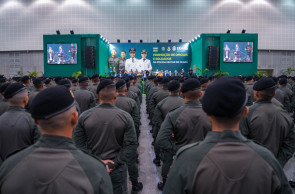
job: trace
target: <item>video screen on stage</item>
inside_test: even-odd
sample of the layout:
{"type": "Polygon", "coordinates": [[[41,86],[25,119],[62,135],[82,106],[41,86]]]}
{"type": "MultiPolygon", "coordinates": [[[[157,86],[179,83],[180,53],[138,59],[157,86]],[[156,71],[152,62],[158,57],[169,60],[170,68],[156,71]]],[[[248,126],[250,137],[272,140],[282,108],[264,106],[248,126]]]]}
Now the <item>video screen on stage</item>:
{"type": "Polygon", "coordinates": [[[232,63],[239,62],[253,62],[253,42],[224,42],[223,51],[223,61],[226,62],[234,62],[232,63]]]}
{"type": "Polygon", "coordinates": [[[47,63],[50,64],[77,64],[77,43],[73,43],[69,44],[47,44],[47,63]]]}

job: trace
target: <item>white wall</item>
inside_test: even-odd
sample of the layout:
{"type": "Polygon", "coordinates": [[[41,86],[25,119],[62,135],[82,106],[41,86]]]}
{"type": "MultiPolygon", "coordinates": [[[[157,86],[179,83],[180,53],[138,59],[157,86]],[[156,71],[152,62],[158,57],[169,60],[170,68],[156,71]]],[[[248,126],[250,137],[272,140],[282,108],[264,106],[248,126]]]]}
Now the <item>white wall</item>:
{"type": "Polygon", "coordinates": [[[141,38],[146,42],[154,42],[158,39],[166,42],[169,38],[176,42],[180,37],[185,42],[202,33],[222,33],[227,31],[227,28],[231,28],[233,33],[240,33],[244,26],[249,33],[259,33],[259,49],[276,50],[295,50],[295,0],[0,0],[0,51],[23,50],[42,50],[42,34],[54,34],[56,29],[60,29],[61,33],[68,34],[72,27],[76,33],[84,34],[91,33],[101,34],[107,38],[110,42],[114,42],[118,39],[125,43],[129,39],[137,43],[141,38]]]}

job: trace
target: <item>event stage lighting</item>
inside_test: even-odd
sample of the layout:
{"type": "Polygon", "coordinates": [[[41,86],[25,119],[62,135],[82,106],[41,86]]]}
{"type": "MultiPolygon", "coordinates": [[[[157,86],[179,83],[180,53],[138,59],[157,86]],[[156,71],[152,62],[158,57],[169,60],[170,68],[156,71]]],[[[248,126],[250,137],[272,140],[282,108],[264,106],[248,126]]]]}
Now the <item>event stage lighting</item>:
{"type": "Polygon", "coordinates": [[[231,31],[231,29],[228,29],[227,31],[228,35],[231,31]]]}
{"type": "Polygon", "coordinates": [[[56,30],[57,35],[60,35],[60,30],[56,30]]]}
{"type": "Polygon", "coordinates": [[[143,40],[140,40],[140,43],[143,43],[143,40]]]}
{"type": "Polygon", "coordinates": [[[244,33],[242,34],[246,33],[246,29],[244,27],[241,33],[244,33]]]}
{"type": "Polygon", "coordinates": [[[199,33],[197,37],[200,38],[200,37],[199,33]]]}
{"type": "Polygon", "coordinates": [[[182,39],[179,39],[179,43],[183,42],[182,41],[182,39]]]}
{"type": "Polygon", "coordinates": [[[117,43],[120,43],[120,39],[117,39],[117,43]]]}
{"type": "Polygon", "coordinates": [[[171,43],[171,40],[168,40],[169,43],[171,43]]]}
{"type": "Polygon", "coordinates": [[[131,40],[128,40],[128,43],[131,43],[131,40]]]}
{"type": "Polygon", "coordinates": [[[160,40],[158,38],[157,43],[160,43],[160,40]]]}
{"type": "Polygon", "coordinates": [[[71,36],[72,35],[74,35],[74,32],[72,28],[70,31],[71,36]]]}

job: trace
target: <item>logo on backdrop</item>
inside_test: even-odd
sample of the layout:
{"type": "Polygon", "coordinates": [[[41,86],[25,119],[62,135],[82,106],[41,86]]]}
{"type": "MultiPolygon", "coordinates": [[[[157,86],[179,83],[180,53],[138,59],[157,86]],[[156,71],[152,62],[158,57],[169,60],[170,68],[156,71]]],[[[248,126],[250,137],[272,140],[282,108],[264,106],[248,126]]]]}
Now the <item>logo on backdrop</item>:
{"type": "Polygon", "coordinates": [[[162,51],[165,51],[165,47],[162,47],[162,51]]]}
{"type": "Polygon", "coordinates": [[[173,46],[172,49],[174,51],[176,51],[176,46],[173,46]]]}
{"type": "Polygon", "coordinates": [[[167,51],[171,51],[170,46],[169,48],[168,46],[167,51]]]}

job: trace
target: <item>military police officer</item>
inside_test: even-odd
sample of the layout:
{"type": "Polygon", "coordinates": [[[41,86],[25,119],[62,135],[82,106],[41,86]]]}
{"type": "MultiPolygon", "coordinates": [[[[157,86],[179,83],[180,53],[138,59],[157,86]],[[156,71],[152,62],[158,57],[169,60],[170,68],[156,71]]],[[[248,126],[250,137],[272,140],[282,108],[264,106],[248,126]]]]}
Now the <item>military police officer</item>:
{"type": "Polygon", "coordinates": [[[78,103],[80,108],[81,113],[82,113],[87,110],[96,106],[96,102],[94,94],[88,90],[89,84],[89,82],[88,77],[82,77],[79,79],[79,83],[80,89],[73,92],[74,94],[75,99],[78,103]]]}
{"type": "Polygon", "coordinates": [[[255,104],[249,107],[249,112],[247,116],[243,118],[240,124],[240,129],[244,135],[246,137],[260,143],[270,150],[279,161],[284,166],[287,161],[291,158],[295,150],[295,131],[294,124],[292,119],[287,112],[280,107],[273,104],[271,101],[275,93],[276,88],[276,84],[272,78],[262,78],[258,81],[257,81],[253,87],[254,92],[254,96],[256,100],[255,104]]]}
{"type": "Polygon", "coordinates": [[[252,142],[244,137],[239,130],[239,123],[241,118],[247,114],[248,110],[246,106],[247,101],[245,88],[242,82],[236,78],[222,77],[213,82],[208,88],[203,99],[203,108],[212,124],[212,132],[208,132],[204,141],[186,146],[180,149],[177,154],[170,173],[163,194],[199,193],[214,194],[230,194],[234,193],[245,194],[277,193],[284,194],[292,194],[291,189],[280,164],[269,150],[252,142]]]}
{"type": "Polygon", "coordinates": [[[31,145],[39,139],[40,135],[40,131],[38,127],[34,123],[29,113],[25,112],[25,109],[24,109],[28,102],[28,91],[26,87],[22,84],[18,83],[14,83],[9,85],[4,92],[4,97],[8,100],[9,104],[9,108],[5,113],[0,116],[0,158],[3,161],[12,153],[18,150],[26,147],[31,145]]]}
{"type": "MultiPolygon", "coordinates": [[[[133,120],[130,114],[114,106],[116,98],[116,86],[110,79],[106,79],[101,81],[97,89],[97,94],[101,105],[96,106],[96,107],[84,112],[79,118],[79,122],[74,131],[74,139],[77,147],[92,153],[101,158],[111,171],[110,174],[113,186],[113,190],[115,194],[127,194],[127,172],[126,163],[135,162],[136,160],[137,139],[133,120]]],[[[136,181],[132,183],[134,193],[138,191],[138,182],[136,181]]]]}
{"type": "Polygon", "coordinates": [[[159,190],[164,188],[167,177],[167,175],[173,160],[173,156],[179,148],[192,143],[203,140],[206,136],[207,132],[211,130],[211,125],[206,115],[202,109],[202,106],[199,100],[202,94],[200,90],[200,83],[197,79],[193,78],[188,78],[182,86],[181,91],[184,98],[185,104],[179,108],[167,114],[165,119],[162,124],[156,139],[156,143],[155,146],[158,146],[161,151],[163,155],[162,160],[163,160],[162,173],[163,182],[158,184],[159,190]]]}
{"type": "MultiPolygon", "coordinates": [[[[75,194],[81,193],[90,194],[113,194],[110,178],[103,163],[94,157],[84,153],[75,147],[71,138],[73,129],[77,123],[78,117],[75,107],[75,101],[68,89],[63,86],[54,86],[40,92],[35,98],[31,107],[31,111],[36,123],[41,127],[42,132],[42,136],[38,142],[22,151],[17,153],[6,160],[0,168],[0,186],[1,194],[21,193],[26,194],[38,193],[47,194],[53,193],[58,194],[70,193],[75,194]]],[[[18,131],[19,134],[15,137],[20,137],[25,134],[18,131]]],[[[6,133],[5,138],[10,137],[6,133]]],[[[26,124],[23,121],[22,125],[26,124]]]]}

